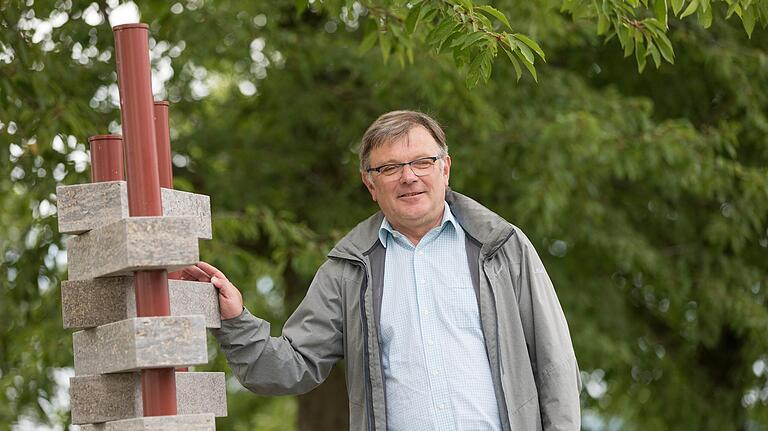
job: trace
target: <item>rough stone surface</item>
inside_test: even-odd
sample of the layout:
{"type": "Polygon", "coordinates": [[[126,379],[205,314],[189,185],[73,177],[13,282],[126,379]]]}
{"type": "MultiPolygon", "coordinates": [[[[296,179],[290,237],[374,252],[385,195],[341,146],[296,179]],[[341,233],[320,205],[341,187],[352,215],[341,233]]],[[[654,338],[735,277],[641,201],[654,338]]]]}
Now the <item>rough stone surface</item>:
{"type": "MultiPolygon", "coordinates": [[[[119,220],[129,217],[129,209],[127,189],[127,183],[123,181],[112,181],[110,182],[90,183],[57,187],[57,201],[59,232],[70,234],[80,234],[100,227],[109,225],[119,220]]],[[[169,189],[161,188],[161,197],[164,216],[192,217],[197,221],[194,225],[194,234],[203,239],[212,239],[210,196],[169,189]]]]}
{"type": "MultiPolygon", "coordinates": [[[[143,411],[139,372],[71,377],[70,382],[70,392],[73,424],[91,424],[139,417],[143,416],[143,411]]],[[[177,414],[184,415],[205,414],[222,417],[227,415],[225,376],[220,372],[176,372],[177,399],[177,414]]],[[[81,429],[101,430],[104,423],[81,429]]]]}
{"type": "Polygon", "coordinates": [[[204,364],[207,362],[207,352],[205,322],[203,316],[178,316],[174,317],[145,317],[129,319],[73,333],[73,342],[75,373],[77,376],[86,375],[123,372],[147,368],[175,367],[204,364]]]}
{"type": "Polygon", "coordinates": [[[106,278],[66,281],[62,281],[61,287],[63,324],[64,328],[89,328],[126,319],[135,316],[135,301],[132,277],[104,277],[106,278]],[[131,313],[130,307],[134,308],[131,313]]]}
{"type": "Polygon", "coordinates": [[[73,424],[83,424],[142,416],[143,413],[139,373],[121,373],[119,374],[83,376],[70,378],[70,399],[72,415],[71,419],[73,424]]]}
{"type": "Polygon", "coordinates": [[[57,187],[57,209],[59,233],[79,234],[95,228],[110,224],[129,215],[127,193],[127,185],[125,181],[113,181],[109,182],[91,183],[57,187]]]}
{"type": "Polygon", "coordinates": [[[195,219],[190,217],[130,217],[90,231],[84,234],[71,238],[68,243],[68,257],[69,279],[76,280],[108,276],[127,275],[137,270],[160,269],[174,270],[196,263],[199,259],[197,239],[194,233],[195,219]]]}
{"type": "Polygon", "coordinates": [[[99,424],[89,425],[81,427],[81,431],[215,431],[215,419],[213,415],[209,414],[197,414],[195,415],[161,416],[126,419],[99,424]]]}
{"type": "Polygon", "coordinates": [[[211,283],[176,280],[169,280],[168,284],[169,288],[170,306],[171,315],[176,316],[201,315],[205,317],[205,324],[207,328],[221,328],[221,322],[218,293],[215,287],[211,283]]]}
{"type": "MultiPolygon", "coordinates": [[[[132,277],[105,277],[95,279],[63,281],[61,286],[63,319],[64,327],[77,329],[90,328],[130,318],[136,317],[135,294],[132,277]]],[[[203,315],[205,319],[206,328],[220,328],[221,324],[217,292],[211,283],[176,280],[168,280],[171,316],[203,315]]]]}
{"type": "Polygon", "coordinates": [[[178,414],[211,413],[218,417],[222,417],[227,416],[227,405],[225,376],[223,372],[178,372],[176,375],[177,397],[177,408],[178,414]]]}
{"type": "Polygon", "coordinates": [[[210,196],[170,189],[161,188],[163,215],[168,216],[180,216],[193,217],[198,221],[195,225],[197,238],[206,239],[212,239],[210,196]]]}

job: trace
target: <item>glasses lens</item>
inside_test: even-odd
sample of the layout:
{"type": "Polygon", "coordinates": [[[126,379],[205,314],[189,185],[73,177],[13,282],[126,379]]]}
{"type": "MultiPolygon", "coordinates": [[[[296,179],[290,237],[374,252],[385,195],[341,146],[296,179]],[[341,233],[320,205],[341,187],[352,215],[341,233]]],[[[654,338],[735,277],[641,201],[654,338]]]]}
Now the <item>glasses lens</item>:
{"type": "Polygon", "coordinates": [[[395,175],[397,173],[401,170],[403,166],[401,165],[385,165],[380,168],[380,172],[382,175],[389,176],[395,175]]]}
{"type": "Polygon", "coordinates": [[[425,159],[421,159],[411,162],[411,166],[417,175],[424,175],[429,173],[435,162],[432,158],[426,158],[425,159]]]}

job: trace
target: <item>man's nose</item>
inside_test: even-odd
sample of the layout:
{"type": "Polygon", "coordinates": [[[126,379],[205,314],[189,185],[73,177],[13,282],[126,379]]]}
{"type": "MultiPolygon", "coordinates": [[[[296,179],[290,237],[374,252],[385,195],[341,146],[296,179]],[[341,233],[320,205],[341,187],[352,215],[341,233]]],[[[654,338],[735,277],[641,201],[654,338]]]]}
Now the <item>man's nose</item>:
{"type": "Polygon", "coordinates": [[[405,167],[404,165],[401,175],[400,182],[403,183],[410,183],[416,181],[418,178],[413,169],[410,165],[406,165],[405,167]]]}

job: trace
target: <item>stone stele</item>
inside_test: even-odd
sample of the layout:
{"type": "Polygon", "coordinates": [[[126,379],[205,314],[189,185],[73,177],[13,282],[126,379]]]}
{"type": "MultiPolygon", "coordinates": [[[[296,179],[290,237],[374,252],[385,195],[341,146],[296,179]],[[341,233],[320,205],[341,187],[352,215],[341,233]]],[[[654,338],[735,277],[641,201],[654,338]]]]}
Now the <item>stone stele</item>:
{"type": "MultiPolygon", "coordinates": [[[[92,279],[62,281],[61,287],[63,324],[64,328],[75,329],[90,328],[130,318],[136,317],[136,304],[133,277],[107,277],[92,279]]],[[[168,280],[168,285],[171,316],[204,315],[206,328],[220,328],[221,324],[217,292],[212,283],[176,280],[168,280]]]]}
{"type": "Polygon", "coordinates": [[[116,373],[148,368],[181,367],[207,363],[207,354],[205,320],[202,316],[172,316],[168,317],[148,317],[132,318],[73,333],[73,343],[75,375],[84,375],[116,373]]]}
{"type": "MultiPolygon", "coordinates": [[[[62,186],[57,187],[57,208],[59,233],[80,234],[100,227],[109,225],[121,219],[129,217],[127,186],[126,181],[113,181],[62,186]]],[[[210,196],[164,188],[161,188],[161,197],[164,216],[188,216],[196,219],[194,232],[199,239],[212,239],[210,196]]]]}
{"type": "MultiPolygon", "coordinates": [[[[70,395],[73,424],[82,424],[99,423],[131,418],[143,417],[143,408],[139,372],[100,375],[78,376],[70,378],[70,395]]],[[[218,417],[227,416],[225,376],[223,372],[176,372],[177,411],[179,415],[208,414],[218,417]]]]}
{"type": "Polygon", "coordinates": [[[81,427],[81,431],[215,431],[215,419],[213,415],[207,414],[200,414],[197,415],[161,416],[126,419],[100,424],[85,425],[81,427]]]}
{"type": "Polygon", "coordinates": [[[167,269],[174,270],[197,263],[199,259],[197,238],[194,234],[195,219],[190,217],[130,217],[90,231],[84,234],[70,238],[67,245],[69,276],[70,281],[107,276],[128,275],[137,270],[167,269]]]}

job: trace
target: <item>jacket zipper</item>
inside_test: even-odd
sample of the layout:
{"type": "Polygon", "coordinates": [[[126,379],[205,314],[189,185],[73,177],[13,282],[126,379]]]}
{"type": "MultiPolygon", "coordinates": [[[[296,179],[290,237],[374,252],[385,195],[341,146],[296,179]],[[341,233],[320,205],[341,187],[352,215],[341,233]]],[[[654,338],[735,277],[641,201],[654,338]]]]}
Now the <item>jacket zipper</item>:
{"type": "Polygon", "coordinates": [[[507,429],[510,429],[509,420],[509,412],[503,386],[502,356],[500,351],[499,322],[498,310],[495,292],[495,289],[491,286],[490,279],[487,275],[486,267],[485,263],[489,263],[491,261],[492,257],[509,239],[514,233],[512,230],[507,237],[502,241],[500,246],[496,248],[488,255],[484,259],[483,271],[485,272],[486,277],[489,281],[489,286],[491,291],[496,319],[495,331],[496,335],[497,367],[498,371],[500,387],[505,416],[507,417],[506,424],[507,422],[507,429]]]}
{"type": "Polygon", "coordinates": [[[368,345],[368,323],[365,312],[365,293],[368,283],[366,270],[366,278],[361,286],[360,297],[360,306],[361,318],[363,325],[364,355],[364,365],[365,375],[367,420],[368,430],[375,431],[372,396],[372,388],[370,372],[370,355],[368,345]]]}

